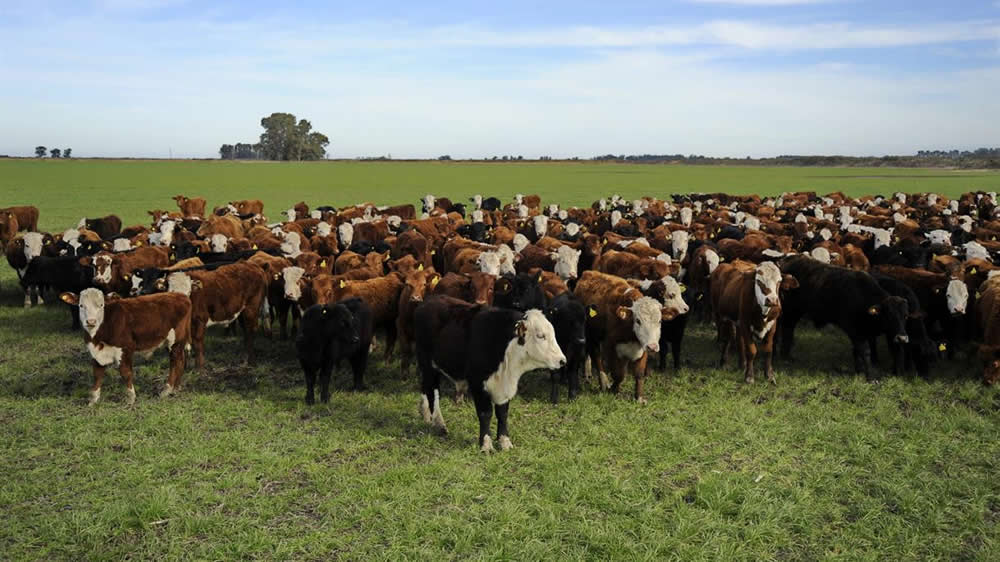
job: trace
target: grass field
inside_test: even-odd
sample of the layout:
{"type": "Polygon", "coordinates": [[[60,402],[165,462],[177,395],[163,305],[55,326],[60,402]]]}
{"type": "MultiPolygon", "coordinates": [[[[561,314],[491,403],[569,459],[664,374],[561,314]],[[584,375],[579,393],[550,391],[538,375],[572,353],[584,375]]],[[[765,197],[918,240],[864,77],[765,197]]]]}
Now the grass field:
{"type": "MultiPolygon", "coordinates": [[[[178,397],[160,400],[167,362],[163,352],[137,364],[138,405],[130,411],[117,372],[106,380],[101,404],[85,407],[91,371],[80,333],[69,331],[69,313],[56,303],[24,311],[12,270],[0,267],[0,487],[0,559],[581,559],[938,559],[991,560],[1000,552],[1000,391],[978,384],[979,363],[967,353],[935,370],[932,380],[888,376],[877,386],[849,373],[849,344],[838,332],[803,329],[795,363],[777,363],[779,384],[746,387],[734,364],[716,369],[717,354],[708,325],[689,328],[683,368],[651,374],[647,406],[598,392],[592,383],[574,403],[548,404],[547,375],[527,375],[510,411],[514,450],[486,457],[476,452],[477,425],[472,405],[442,404],[452,434],[440,438],[417,415],[416,379],[402,380],[394,363],[369,368],[370,393],[336,392],[328,406],[305,407],[303,386],[290,342],[258,340],[259,363],[241,367],[237,340],[210,329],[206,370],[188,370],[178,397]]],[[[611,191],[627,196],[685,191],[777,192],[795,189],[850,192],[935,191],[952,195],[969,189],[1000,189],[998,173],[904,170],[712,168],[552,164],[324,163],[299,165],[192,162],[0,161],[0,204],[31,203],[40,207],[44,229],[72,227],[80,217],[117,212],[127,224],[144,221],[147,208],[171,208],[174,194],[204,195],[212,206],[239,197],[261,197],[272,214],[292,203],[414,202],[426,192],[461,198],[476,192],[505,197],[518,191],[569,204],[585,204],[611,191]]],[[[349,376],[341,372],[334,386],[347,389],[349,376]]]]}

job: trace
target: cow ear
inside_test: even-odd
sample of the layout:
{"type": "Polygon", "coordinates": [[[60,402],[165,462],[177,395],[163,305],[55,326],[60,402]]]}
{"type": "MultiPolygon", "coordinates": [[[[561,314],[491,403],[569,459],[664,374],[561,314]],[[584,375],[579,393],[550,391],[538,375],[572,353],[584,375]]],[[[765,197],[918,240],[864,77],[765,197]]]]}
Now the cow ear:
{"type": "Polygon", "coordinates": [[[629,319],[631,317],[632,313],[631,309],[623,306],[619,306],[616,311],[616,314],[620,319],[625,320],[629,319]]]}
{"type": "Polygon", "coordinates": [[[115,292],[111,292],[105,295],[105,302],[110,302],[114,301],[122,299],[121,298],[121,296],[117,293],[115,292]]]}
{"type": "Polygon", "coordinates": [[[191,282],[192,291],[199,290],[203,289],[203,284],[201,280],[195,279],[191,282]]]}
{"type": "Polygon", "coordinates": [[[872,305],[867,311],[869,315],[874,316],[878,315],[880,312],[880,307],[877,305],[872,305]]]}
{"type": "Polygon", "coordinates": [[[524,345],[527,329],[524,321],[522,320],[515,325],[515,332],[517,336],[519,345],[524,345]]]}
{"type": "Polygon", "coordinates": [[[500,278],[496,283],[495,287],[495,291],[502,295],[505,295],[511,291],[512,285],[509,279],[505,278],[500,278]]]}
{"type": "Polygon", "coordinates": [[[65,292],[60,295],[60,299],[64,302],[71,305],[76,306],[79,304],[79,299],[77,294],[69,292],[65,292]]]}
{"type": "Polygon", "coordinates": [[[793,276],[789,274],[784,274],[780,286],[781,289],[789,290],[790,289],[795,289],[799,287],[799,283],[793,276]]]}

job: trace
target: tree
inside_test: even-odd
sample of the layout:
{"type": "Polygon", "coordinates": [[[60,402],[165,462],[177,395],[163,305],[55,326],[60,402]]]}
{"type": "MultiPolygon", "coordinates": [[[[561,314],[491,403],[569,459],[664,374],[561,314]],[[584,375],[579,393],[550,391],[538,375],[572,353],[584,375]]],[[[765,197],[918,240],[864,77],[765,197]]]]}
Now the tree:
{"type": "Polygon", "coordinates": [[[46,154],[48,149],[44,146],[36,146],[35,151],[35,155],[39,158],[43,158],[46,154]]]}
{"type": "Polygon", "coordinates": [[[72,148],[65,148],[63,151],[62,157],[65,158],[71,158],[72,148]]]}
{"type": "Polygon", "coordinates": [[[224,144],[219,148],[220,158],[225,160],[234,158],[234,146],[230,144],[224,144]]]}
{"type": "Polygon", "coordinates": [[[60,158],[61,156],[61,150],[58,148],[52,148],[50,151],[51,158],[60,158]]]}
{"type": "Polygon", "coordinates": [[[260,146],[264,156],[272,160],[318,160],[324,158],[329,140],[326,135],[312,130],[312,126],[310,122],[304,119],[297,121],[295,115],[288,113],[273,113],[269,116],[261,119],[261,125],[265,130],[260,137],[260,146]]]}

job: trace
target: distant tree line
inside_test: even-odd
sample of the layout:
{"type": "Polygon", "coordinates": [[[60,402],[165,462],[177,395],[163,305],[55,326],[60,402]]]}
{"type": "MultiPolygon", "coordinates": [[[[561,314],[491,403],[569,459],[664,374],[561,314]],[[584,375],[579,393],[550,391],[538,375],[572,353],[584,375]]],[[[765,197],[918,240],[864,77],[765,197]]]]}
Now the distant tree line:
{"type": "Polygon", "coordinates": [[[264,130],[257,144],[239,143],[233,145],[223,144],[219,150],[221,159],[260,159],[290,161],[319,160],[326,157],[326,148],[330,142],[327,136],[317,131],[313,131],[311,123],[305,119],[298,120],[292,113],[273,113],[269,116],[263,117],[260,123],[264,130]]]}
{"type": "Polygon", "coordinates": [[[72,158],[72,149],[70,148],[61,149],[57,148],[47,149],[47,147],[39,145],[35,147],[35,156],[38,158],[44,158],[47,152],[51,158],[72,158]]]}
{"type": "Polygon", "coordinates": [[[862,167],[950,167],[973,169],[989,168],[996,169],[1000,168],[1000,149],[982,148],[972,151],[920,151],[915,155],[893,155],[860,157],[836,155],[782,155],[775,157],[754,159],[749,156],[744,158],[728,157],[708,157],[701,155],[666,154],[662,155],[645,154],[639,155],[609,154],[593,157],[593,161],[628,163],[706,165],[750,165],[773,166],[862,167]]]}

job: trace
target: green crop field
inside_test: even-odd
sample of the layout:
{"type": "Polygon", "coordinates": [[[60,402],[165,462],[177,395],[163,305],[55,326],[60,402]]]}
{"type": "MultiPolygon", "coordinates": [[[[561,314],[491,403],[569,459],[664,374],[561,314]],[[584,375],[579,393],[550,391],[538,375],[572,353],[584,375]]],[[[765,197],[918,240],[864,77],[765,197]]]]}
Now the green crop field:
{"type": "MultiPolygon", "coordinates": [[[[850,372],[850,346],[840,332],[802,327],[794,363],[777,362],[778,385],[744,385],[733,359],[720,370],[711,326],[690,324],[681,369],[650,372],[646,407],[631,401],[629,381],[620,397],[599,392],[591,380],[574,403],[549,404],[547,373],[527,374],[510,409],[514,450],[485,457],[476,451],[477,422],[471,404],[442,403],[451,434],[440,437],[419,418],[416,377],[402,378],[394,361],[383,365],[380,349],[367,375],[370,392],[348,393],[349,374],[339,373],[330,405],[305,407],[303,385],[291,342],[259,338],[257,364],[241,365],[240,340],[210,328],[206,370],[188,369],[180,395],[160,400],[168,361],[162,351],[137,363],[137,405],[129,410],[117,372],[106,378],[101,404],[86,407],[91,370],[81,334],[70,331],[69,312],[58,302],[25,311],[13,271],[0,267],[0,550],[6,560],[156,559],[513,559],[720,559],[724,560],[907,559],[996,560],[1000,548],[1000,391],[979,384],[980,365],[971,346],[950,363],[938,363],[929,379],[887,375],[874,385],[850,372]]],[[[1000,173],[939,170],[697,167],[581,164],[113,162],[0,160],[0,205],[35,204],[41,209],[41,228],[56,231],[75,225],[80,217],[117,213],[127,225],[146,221],[146,209],[173,208],[173,194],[206,196],[211,207],[236,198],[262,198],[271,217],[298,200],[319,204],[416,202],[426,192],[461,200],[477,192],[506,199],[515,192],[540,194],[544,201],[583,205],[612,192],[628,197],[698,191],[775,193],[792,190],[867,192],[1000,190],[1000,173]]]]}

